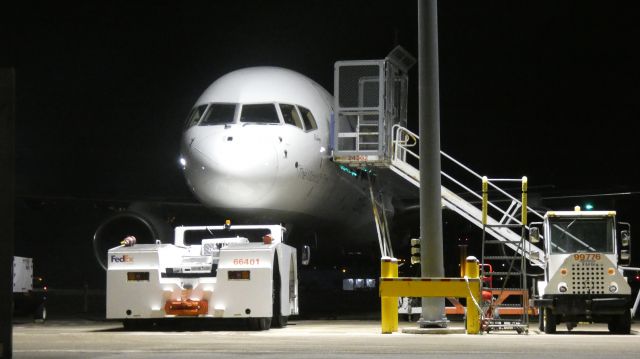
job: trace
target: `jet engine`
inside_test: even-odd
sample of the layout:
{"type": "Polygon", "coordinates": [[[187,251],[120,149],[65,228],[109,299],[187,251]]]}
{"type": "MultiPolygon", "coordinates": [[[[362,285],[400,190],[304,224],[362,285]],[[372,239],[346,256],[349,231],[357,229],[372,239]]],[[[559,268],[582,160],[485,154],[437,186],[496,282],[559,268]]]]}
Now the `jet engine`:
{"type": "Polygon", "coordinates": [[[108,218],[99,226],[94,235],[93,242],[94,254],[98,262],[103,269],[107,270],[107,253],[109,249],[121,245],[121,243],[126,237],[131,236],[135,237],[138,244],[145,243],[151,244],[159,241],[162,243],[173,243],[173,233],[172,228],[168,220],[162,220],[163,217],[157,214],[152,210],[139,205],[132,205],[126,210],[114,214],[108,218]]]}

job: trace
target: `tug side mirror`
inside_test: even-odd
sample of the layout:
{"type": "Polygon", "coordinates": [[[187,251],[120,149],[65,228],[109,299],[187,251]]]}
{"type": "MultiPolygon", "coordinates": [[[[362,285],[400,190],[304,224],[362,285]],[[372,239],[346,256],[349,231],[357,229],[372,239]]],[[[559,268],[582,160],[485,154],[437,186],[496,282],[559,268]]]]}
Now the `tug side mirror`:
{"type": "Polygon", "coordinates": [[[630,243],[630,234],[628,230],[622,230],[621,233],[621,246],[622,248],[626,248],[629,247],[630,243]]]}
{"type": "Polygon", "coordinates": [[[535,227],[530,227],[529,230],[529,241],[532,243],[536,244],[540,242],[540,239],[539,228],[535,227]]]}
{"type": "Polygon", "coordinates": [[[626,264],[628,264],[630,261],[630,253],[626,250],[622,250],[620,254],[620,260],[626,264]]]}
{"type": "Polygon", "coordinates": [[[620,239],[619,264],[628,266],[631,265],[631,224],[624,222],[618,222],[618,225],[628,227],[625,229],[620,231],[620,239]]]}

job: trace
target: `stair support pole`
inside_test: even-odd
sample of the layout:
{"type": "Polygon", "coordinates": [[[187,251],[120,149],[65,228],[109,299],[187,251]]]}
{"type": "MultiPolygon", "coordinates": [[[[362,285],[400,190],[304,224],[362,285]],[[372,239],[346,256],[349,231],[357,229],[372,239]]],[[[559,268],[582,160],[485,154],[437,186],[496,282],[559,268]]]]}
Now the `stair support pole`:
{"type": "MultiPolygon", "coordinates": [[[[418,26],[419,70],[419,136],[421,140],[419,151],[420,155],[420,225],[421,251],[421,272],[423,277],[444,277],[441,193],[440,134],[439,113],[439,76],[438,53],[437,9],[437,0],[418,0],[418,26]]],[[[419,327],[446,327],[448,322],[445,315],[445,298],[422,297],[422,316],[418,322],[419,327]]]]}

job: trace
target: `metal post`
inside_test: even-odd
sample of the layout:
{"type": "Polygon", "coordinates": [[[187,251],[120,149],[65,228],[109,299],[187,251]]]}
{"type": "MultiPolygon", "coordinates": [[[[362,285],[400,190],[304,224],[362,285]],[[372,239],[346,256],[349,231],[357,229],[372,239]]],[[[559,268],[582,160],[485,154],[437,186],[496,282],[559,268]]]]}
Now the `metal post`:
{"type": "Polygon", "coordinates": [[[528,182],[528,178],[525,176],[522,177],[522,216],[521,241],[520,245],[523,252],[522,255],[523,256],[520,262],[521,288],[524,291],[521,299],[523,312],[522,316],[523,322],[528,328],[529,322],[529,301],[527,279],[527,271],[525,257],[525,249],[526,227],[528,223],[528,182]]]}
{"type": "Polygon", "coordinates": [[[522,213],[521,217],[522,219],[522,224],[523,226],[527,226],[528,222],[527,214],[528,198],[527,194],[528,188],[528,180],[526,176],[522,176],[522,205],[521,209],[522,213]]]}
{"type": "MultiPolygon", "coordinates": [[[[418,37],[419,59],[419,124],[420,146],[420,207],[421,267],[422,277],[444,277],[442,222],[441,192],[440,139],[439,112],[438,42],[437,21],[437,0],[418,0],[418,24],[419,30],[418,37]]],[[[422,317],[418,323],[420,327],[447,327],[444,298],[422,298],[422,317]]]]}
{"type": "Polygon", "coordinates": [[[12,349],[13,265],[14,239],[14,107],[14,69],[0,69],[0,194],[0,234],[2,250],[0,250],[0,352],[1,358],[12,358],[12,349]]]}

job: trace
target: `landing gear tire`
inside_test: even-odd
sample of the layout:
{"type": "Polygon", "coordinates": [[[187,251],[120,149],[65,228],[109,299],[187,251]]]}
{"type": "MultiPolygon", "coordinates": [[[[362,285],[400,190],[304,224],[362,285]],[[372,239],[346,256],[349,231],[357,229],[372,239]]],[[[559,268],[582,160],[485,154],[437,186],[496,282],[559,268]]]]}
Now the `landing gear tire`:
{"type": "Polygon", "coordinates": [[[608,326],[609,331],[613,334],[630,334],[631,326],[631,318],[630,311],[628,308],[622,315],[616,316],[609,321],[608,326]]]}
{"type": "Polygon", "coordinates": [[[122,321],[124,329],[127,330],[140,330],[145,328],[145,323],[143,323],[144,319],[126,319],[122,321]]]}
{"type": "Polygon", "coordinates": [[[555,334],[556,332],[556,317],[553,312],[551,308],[545,308],[544,313],[544,332],[547,334],[555,334]]]}
{"type": "Polygon", "coordinates": [[[540,307],[539,310],[539,330],[540,332],[544,332],[545,327],[544,324],[544,307],[540,307]]]}
{"type": "Polygon", "coordinates": [[[34,322],[43,323],[46,321],[47,317],[47,311],[46,307],[44,303],[43,303],[38,306],[33,315],[34,322]]]}
{"type": "Polygon", "coordinates": [[[249,318],[249,329],[255,331],[261,331],[270,329],[272,321],[272,318],[249,318]]]}
{"type": "Polygon", "coordinates": [[[122,322],[125,330],[134,330],[132,331],[141,330],[151,330],[156,327],[157,327],[158,323],[157,323],[152,319],[124,319],[122,322]]]}
{"type": "Polygon", "coordinates": [[[281,291],[282,285],[277,256],[277,253],[274,259],[273,274],[273,281],[272,300],[273,306],[272,308],[273,316],[271,319],[271,327],[276,328],[282,328],[286,326],[288,322],[288,317],[282,315],[281,310],[281,291]]]}

